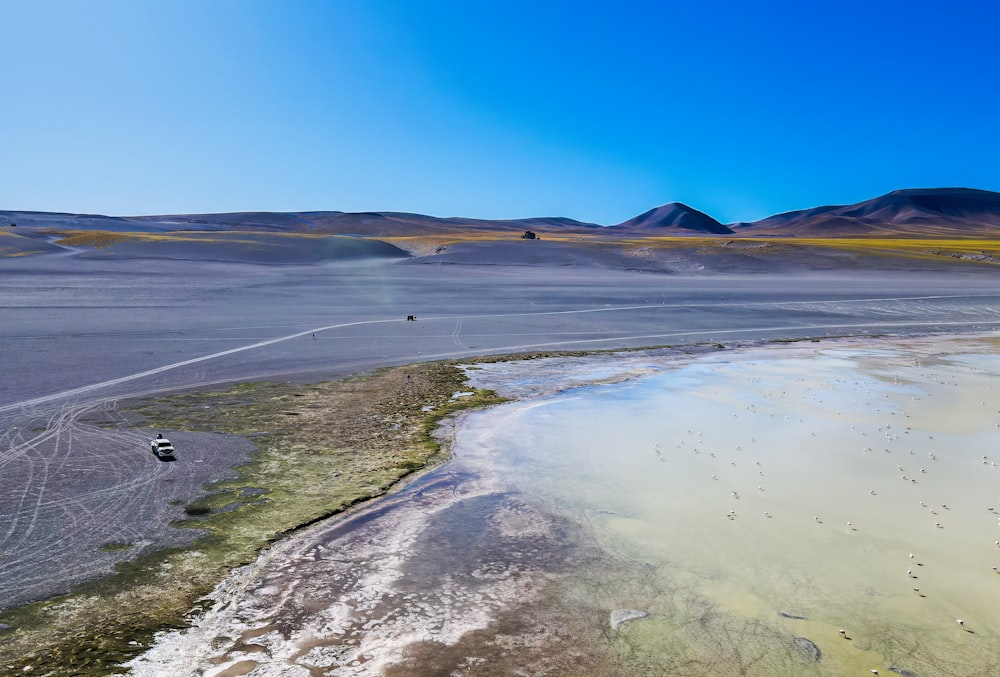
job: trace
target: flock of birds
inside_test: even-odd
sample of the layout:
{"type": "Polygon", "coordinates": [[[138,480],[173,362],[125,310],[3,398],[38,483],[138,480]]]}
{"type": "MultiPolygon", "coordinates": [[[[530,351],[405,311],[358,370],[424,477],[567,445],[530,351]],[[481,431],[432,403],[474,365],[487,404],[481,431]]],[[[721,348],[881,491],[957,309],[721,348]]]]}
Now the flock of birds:
{"type": "MultiPolygon", "coordinates": [[[[920,382],[962,388],[957,382],[941,380],[941,373],[920,373],[917,383],[905,382],[895,375],[890,381],[850,381],[830,376],[821,387],[826,391],[851,389],[865,396],[846,405],[845,401],[824,404],[815,387],[807,384],[804,378],[795,378],[799,385],[790,393],[786,390],[767,390],[775,387],[773,377],[766,385],[763,379],[751,378],[751,387],[756,388],[759,405],[744,403],[743,407],[749,416],[764,416],[777,419],[774,423],[743,424],[739,419],[742,413],[733,413],[734,424],[744,430],[751,429],[763,437],[769,426],[797,423],[781,412],[794,412],[792,399],[796,396],[828,419],[842,416],[847,409],[854,423],[844,423],[839,440],[855,438],[862,440],[859,451],[862,456],[860,464],[850,465],[855,469],[854,480],[871,484],[889,481],[884,460],[865,464],[864,459],[904,457],[894,464],[896,476],[894,481],[904,483],[913,489],[905,495],[919,493],[925,483],[936,487],[955,486],[955,465],[971,461],[968,449],[950,447],[935,441],[935,435],[922,429],[922,420],[912,421],[910,414],[900,408],[900,403],[907,394],[914,402],[931,397],[931,391],[920,386],[920,382]],[[935,470],[941,463],[939,453],[945,458],[950,470],[935,484],[935,470]],[[778,400],[773,407],[766,400],[778,400]],[[926,450],[926,462],[919,461],[926,450]]],[[[739,477],[740,487],[727,489],[730,501],[741,502],[741,490],[746,490],[750,475],[735,468],[752,468],[757,503],[766,496],[766,464],[780,464],[782,451],[766,443],[758,445],[756,437],[750,437],[748,446],[759,451],[748,460],[742,445],[733,445],[727,453],[722,446],[709,444],[701,431],[690,428],[675,441],[676,454],[685,452],[707,457],[708,467],[714,471],[710,479],[720,483],[720,473],[729,481],[739,477]]],[[[914,502],[931,518],[934,530],[944,530],[945,525],[941,515],[951,510],[946,503],[931,503],[921,498],[914,502]]],[[[904,577],[918,597],[925,598],[927,593],[912,584],[918,579],[913,567],[925,565],[910,551],[904,577]]],[[[784,453],[841,453],[821,444],[812,445],[808,438],[799,450],[784,449],[784,453]]],[[[984,408],[977,414],[985,418],[996,418],[998,402],[981,399],[978,404],[984,408]]],[[[886,485],[885,493],[876,486],[867,490],[868,496],[878,498],[884,493],[897,501],[902,492],[886,485]]],[[[856,507],[860,515],[871,508],[857,503],[860,497],[835,505],[837,513],[856,507]]],[[[986,454],[975,460],[980,470],[993,471],[999,466],[986,454]]],[[[661,462],[669,463],[668,455],[657,442],[652,449],[661,462]]],[[[1000,552],[1000,542],[994,535],[988,542],[984,538],[982,546],[1000,552]]],[[[852,519],[843,522],[848,533],[855,534],[859,528],[852,519]]],[[[735,521],[740,517],[734,506],[725,513],[725,519],[735,521]]],[[[960,630],[972,634],[964,619],[954,619],[960,630]]],[[[764,520],[774,520],[773,505],[763,512],[764,520]]],[[[993,504],[984,508],[997,517],[1000,528],[1000,513],[993,504]]],[[[816,514],[811,521],[822,526],[825,520],[816,514]]],[[[849,640],[846,629],[840,628],[839,635],[849,640]]],[[[977,472],[969,467],[964,467],[964,473],[977,472]]],[[[992,566],[993,573],[1000,574],[998,567],[992,566]]],[[[806,423],[806,418],[798,418],[798,423],[806,423]]],[[[808,437],[817,437],[814,430],[808,437]]]]}

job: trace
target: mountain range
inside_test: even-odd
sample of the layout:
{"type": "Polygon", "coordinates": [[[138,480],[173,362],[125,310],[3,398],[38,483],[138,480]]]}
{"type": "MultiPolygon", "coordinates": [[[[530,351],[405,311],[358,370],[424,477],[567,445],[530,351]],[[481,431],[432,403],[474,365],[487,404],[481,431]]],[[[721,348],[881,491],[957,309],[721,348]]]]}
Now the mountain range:
{"type": "Polygon", "coordinates": [[[823,237],[997,237],[1000,233],[1000,193],[967,188],[902,189],[856,204],[823,206],[774,215],[754,222],[725,224],[683,203],[674,202],[650,210],[622,223],[606,226],[559,217],[495,220],[455,217],[444,218],[401,212],[369,212],[353,213],[334,211],[292,212],[254,212],[118,217],[40,212],[0,211],[0,226],[54,230],[95,230],[121,232],[213,231],[250,230],[268,232],[291,232],[372,237],[399,237],[475,231],[498,232],[579,233],[636,236],[716,235],[720,236],[823,237]]]}

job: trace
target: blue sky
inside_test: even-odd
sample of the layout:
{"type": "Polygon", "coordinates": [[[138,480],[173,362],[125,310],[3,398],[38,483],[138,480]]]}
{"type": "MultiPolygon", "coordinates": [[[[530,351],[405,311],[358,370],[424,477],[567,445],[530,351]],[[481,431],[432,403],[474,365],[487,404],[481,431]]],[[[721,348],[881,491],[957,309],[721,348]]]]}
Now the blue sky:
{"type": "Polygon", "coordinates": [[[947,3],[801,0],[792,2],[615,2],[431,0],[226,1],[0,0],[4,61],[0,69],[0,209],[130,214],[265,210],[387,210],[497,218],[558,215],[605,224],[617,223],[659,204],[680,200],[727,223],[822,204],[851,203],[905,187],[964,186],[1000,191],[1000,51],[995,47],[1000,3],[951,1],[947,3]]]}

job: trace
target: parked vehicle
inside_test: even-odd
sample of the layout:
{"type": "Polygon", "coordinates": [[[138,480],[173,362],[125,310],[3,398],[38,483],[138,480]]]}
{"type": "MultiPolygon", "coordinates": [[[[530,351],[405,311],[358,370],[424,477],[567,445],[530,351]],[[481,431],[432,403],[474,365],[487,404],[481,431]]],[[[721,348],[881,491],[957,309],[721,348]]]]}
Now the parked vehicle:
{"type": "Polygon", "coordinates": [[[159,435],[154,439],[150,443],[152,453],[159,458],[171,458],[175,456],[175,450],[171,442],[159,435]]]}

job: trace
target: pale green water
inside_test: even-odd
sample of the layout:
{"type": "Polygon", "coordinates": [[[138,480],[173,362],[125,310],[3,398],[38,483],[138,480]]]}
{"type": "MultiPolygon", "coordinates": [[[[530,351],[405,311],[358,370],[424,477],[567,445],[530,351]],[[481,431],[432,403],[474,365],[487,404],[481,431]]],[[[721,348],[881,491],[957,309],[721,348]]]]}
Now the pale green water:
{"type": "Polygon", "coordinates": [[[590,525],[597,540],[624,560],[622,572],[588,572],[564,585],[559,603],[599,609],[632,608],[649,611],[650,617],[608,632],[609,647],[626,668],[640,674],[868,674],[872,668],[889,675],[891,667],[921,675],[1000,675],[1000,573],[998,512],[1000,504],[1000,432],[1000,357],[983,344],[972,353],[966,343],[891,349],[772,349],[707,358],[664,374],[615,385],[583,388],[545,399],[503,407],[473,419],[468,434],[493,456],[498,474],[519,489],[590,525]],[[795,646],[794,637],[808,637],[823,653],[818,663],[795,646]]]}

